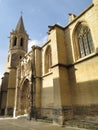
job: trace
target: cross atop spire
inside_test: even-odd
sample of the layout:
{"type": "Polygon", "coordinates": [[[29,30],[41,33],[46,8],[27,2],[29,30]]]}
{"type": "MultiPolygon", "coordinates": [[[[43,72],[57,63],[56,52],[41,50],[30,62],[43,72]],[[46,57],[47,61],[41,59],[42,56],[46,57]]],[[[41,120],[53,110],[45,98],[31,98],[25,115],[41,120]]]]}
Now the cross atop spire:
{"type": "Polygon", "coordinates": [[[21,15],[17,25],[15,30],[18,32],[26,33],[24,26],[22,15],[21,15]]]}

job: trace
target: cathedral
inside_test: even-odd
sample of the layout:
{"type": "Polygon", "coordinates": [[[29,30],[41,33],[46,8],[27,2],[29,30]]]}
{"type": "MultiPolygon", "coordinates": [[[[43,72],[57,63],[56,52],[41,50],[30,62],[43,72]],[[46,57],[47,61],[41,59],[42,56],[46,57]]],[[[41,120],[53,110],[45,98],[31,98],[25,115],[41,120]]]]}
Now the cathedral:
{"type": "Polygon", "coordinates": [[[49,26],[47,42],[40,46],[32,46],[31,52],[28,52],[28,44],[29,36],[25,29],[23,20],[22,15],[20,18],[15,29],[10,34],[10,39],[8,55],[6,66],[6,70],[2,79],[0,94],[0,115],[16,117],[22,115],[27,115],[30,119],[33,118],[38,119],[49,120],[55,122],[59,124],[66,121],[75,119],[80,120],[85,120],[89,117],[90,118],[94,118],[98,117],[98,56],[98,27],[97,29],[98,23],[98,0],[93,0],[91,5],[79,15],[77,16],[73,14],[69,13],[69,23],[64,27],[57,24],[53,25],[54,26],[49,26]]]}

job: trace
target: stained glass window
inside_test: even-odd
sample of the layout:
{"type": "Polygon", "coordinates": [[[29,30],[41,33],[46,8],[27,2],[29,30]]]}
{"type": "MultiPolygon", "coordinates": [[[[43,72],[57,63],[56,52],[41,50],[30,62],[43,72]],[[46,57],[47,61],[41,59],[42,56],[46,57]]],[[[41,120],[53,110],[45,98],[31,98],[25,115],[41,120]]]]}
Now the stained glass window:
{"type": "Polygon", "coordinates": [[[92,39],[91,32],[88,26],[84,23],[80,23],[77,28],[76,30],[76,34],[78,43],[78,46],[80,57],[84,57],[92,53],[93,52],[94,52],[93,40],[92,39]]]}

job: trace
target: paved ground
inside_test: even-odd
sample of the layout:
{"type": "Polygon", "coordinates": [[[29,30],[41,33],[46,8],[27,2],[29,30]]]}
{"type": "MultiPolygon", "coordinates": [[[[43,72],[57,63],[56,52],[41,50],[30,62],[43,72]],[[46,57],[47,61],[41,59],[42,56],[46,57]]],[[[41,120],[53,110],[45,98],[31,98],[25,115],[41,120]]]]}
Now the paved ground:
{"type": "Polygon", "coordinates": [[[4,118],[0,118],[0,130],[87,130],[85,129],[76,128],[72,127],[74,128],[70,127],[63,127],[50,123],[41,122],[32,120],[30,121],[28,121],[28,120],[24,118],[20,119],[9,119],[5,118],[4,120],[4,118]]]}

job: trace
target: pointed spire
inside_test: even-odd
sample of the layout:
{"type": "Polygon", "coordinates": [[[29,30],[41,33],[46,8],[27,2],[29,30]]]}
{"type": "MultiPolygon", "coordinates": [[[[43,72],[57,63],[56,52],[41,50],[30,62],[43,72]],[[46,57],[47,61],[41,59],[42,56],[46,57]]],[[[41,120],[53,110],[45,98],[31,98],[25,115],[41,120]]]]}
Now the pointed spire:
{"type": "Polygon", "coordinates": [[[16,27],[15,31],[19,32],[26,33],[24,26],[23,19],[21,15],[20,18],[16,27]]]}

